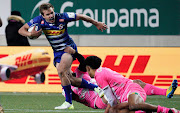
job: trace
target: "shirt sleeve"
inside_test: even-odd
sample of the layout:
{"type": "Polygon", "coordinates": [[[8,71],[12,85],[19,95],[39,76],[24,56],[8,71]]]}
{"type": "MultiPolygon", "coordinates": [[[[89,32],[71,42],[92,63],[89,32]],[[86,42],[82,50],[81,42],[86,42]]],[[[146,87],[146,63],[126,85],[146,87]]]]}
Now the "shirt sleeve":
{"type": "Polygon", "coordinates": [[[40,25],[41,20],[39,16],[36,17],[32,19],[28,22],[26,23],[30,26],[34,24],[36,24],[40,25]]]}
{"type": "Polygon", "coordinates": [[[68,22],[75,21],[76,19],[76,14],[72,12],[65,12],[64,14],[63,12],[65,19],[65,21],[68,22]]]}
{"type": "Polygon", "coordinates": [[[109,86],[108,84],[107,86],[103,88],[104,93],[107,98],[108,103],[112,106],[118,105],[117,104],[116,97],[114,95],[110,87],[109,86]]]}

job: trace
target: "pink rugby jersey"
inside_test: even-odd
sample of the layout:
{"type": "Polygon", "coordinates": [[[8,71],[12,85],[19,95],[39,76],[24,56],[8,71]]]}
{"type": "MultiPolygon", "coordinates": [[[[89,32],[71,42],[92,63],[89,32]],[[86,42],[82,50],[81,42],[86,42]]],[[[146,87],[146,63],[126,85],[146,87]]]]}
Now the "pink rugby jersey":
{"type": "MultiPolygon", "coordinates": [[[[105,109],[107,105],[103,103],[102,99],[100,98],[96,92],[89,89],[74,87],[75,86],[71,86],[71,88],[75,94],[79,96],[77,97],[76,95],[75,99],[77,101],[84,104],[85,105],[92,108],[97,109],[97,108],[101,109],[105,109]]],[[[96,84],[97,83],[93,80],[91,78],[88,74],[89,73],[85,72],[79,71],[76,67],[75,74],[76,72],[76,77],[78,78],[82,78],[88,81],[89,82],[96,84]]]]}
{"type": "Polygon", "coordinates": [[[145,100],[146,95],[143,89],[137,84],[133,83],[131,79],[126,78],[118,73],[108,68],[102,67],[101,67],[97,69],[95,73],[95,78],[97,83],[99,87],[103,89],[105,94],[109,100],[110,98],[111,100],[111,104],[108,99],[108,103],[109,102],[112,106],[117,104],[118,103],[114,103],[115,102],[114,100],[119,100],[120,103],[127,101],[128,95],[131,93],[135,92],[139,93],[141,97],[145,100]],[[135,86],[135,88],[133,87],[131,86],[135,86]],[[143,95],[140,94],[143,93],[143,95]],[[113,103],[112,102],[113,100],[113,103]]]}

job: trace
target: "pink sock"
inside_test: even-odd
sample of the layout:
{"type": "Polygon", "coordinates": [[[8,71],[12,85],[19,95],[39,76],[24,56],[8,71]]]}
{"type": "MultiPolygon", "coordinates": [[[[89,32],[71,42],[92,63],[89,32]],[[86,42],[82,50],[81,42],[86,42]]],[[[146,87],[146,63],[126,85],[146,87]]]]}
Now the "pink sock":
{"type": "Polygon", "coordinates": [[[157,113],[169,113],[167,112],[171,109],[170,108],[162,107],[159,105],[158,106],[157,113]]]}
{"type": "Polygon", "coordinates": [[[136,113],[147,113],[145,111],[139,110],[137,111],[134,112],[136,113]]]}
{"type": "Polygon", "coordinates": [[[154,86],[151,84],[146,83],[145,87],[144,88],[145,91],[147,95],[162,95],[166,96],[166,93],[167,89],[159,88],[155,86],[154,86]]]}

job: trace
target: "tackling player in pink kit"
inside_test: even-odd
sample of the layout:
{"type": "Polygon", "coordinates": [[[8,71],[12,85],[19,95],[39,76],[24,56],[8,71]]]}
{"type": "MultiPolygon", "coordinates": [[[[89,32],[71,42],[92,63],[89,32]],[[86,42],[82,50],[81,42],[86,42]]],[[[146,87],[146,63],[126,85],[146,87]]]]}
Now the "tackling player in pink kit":
{"type": "Polygon", "coordinates": [[[114,113],[118,113],[121,111],[120,110],[128,108],[131,111],[135,111],[139,110],[155,112],[160,113],[160,112],[165,113],[180,113],[180,111],[179,111],[174,108],[169,109],[171,108],[162,107],[159,105],[157,106],[146,103],[145,102],[146,98],[146,94],[144,90],[137,84],[132,82],[131,80],[124,77],[118,73],[108,68],[100,67],[101,63],[101,59],[96,56],[89,56],[91,57],[87,57],[85,61],[86,67],[86,69],[88,73],[91,77],[96,79],[97,83],[104,91],[104,93],[108,99],[108,106],[105,111],[105,113],[109,113],[110,112],[114,113]],[[120,103],[122,104],[117,104],[120,103]]]}
{"type": "MultiPolygon", "coordinates": [[[[102,98],[99,97],[97,92],[94,91],[89,89],[74,87],[75,86],[71,86],[71,88],[74,94],[73,95],[73,100],[74,100],[83,104],[94,109],[105,109],[107,106],[107,101],[102,98]]],[[[74,73],[75,73],[77,78],[82,78],[94,84],[96,84],[96,82],[91,79],[91,78],[88,74],[87,72],[80,71],[77,67],[75,71],[74,73]]]]}

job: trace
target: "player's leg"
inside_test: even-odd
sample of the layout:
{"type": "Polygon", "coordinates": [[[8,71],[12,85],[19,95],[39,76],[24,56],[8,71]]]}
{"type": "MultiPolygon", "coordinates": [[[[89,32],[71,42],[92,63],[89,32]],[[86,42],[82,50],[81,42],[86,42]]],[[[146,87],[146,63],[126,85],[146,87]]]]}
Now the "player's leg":
{"type": "Polygon", "coordinates": [[[109,109],[109,113],[153,113],[151,112],[146,112],[141,110],[135,111],[133,111],[129,110],[128,106],[130,105],[126,102],[127,103],[120,103],[117,105],[113,107],[112,107],[109,109]]]}
{"type": "Polygon", "coordinates": [[[73,59],[71,55],[67,53],[64,53],[61,58],[61,59],[60,63],[57,63],[56,66],[58,73],[59,76],[61,80],[61,84],[65,92],[66,97],[65,102],[60,106],[54,108],[56,109],[72,109],[74,108],[72,102],[72,94],[71,87],[71,83],[69,79],[69,74],[71,74],[70,70],[73,59]]]}
{"type": "Polygon", "coordinates": [[[166,98],[172,98],[175,91],[178,85],[178,83],[176,79],[174,80],[173,81],[171,85],[170,85],[168,89],[165,89],[157,87],[151,84],[146,83],[138,79],[137,80],[133,80],[133,82],[138,84],[143,88],[144,88],[145,91],[147,95],[163,95],[168,97],[166,98]]]}
{"type": "Polygon", "coordinates": [[[154,86],[151,84],[146,83],[138,79],[137,80],[133,80],[133,82],[139,84],[145,91],[147,95],[162,95],[166,96],[166,93],[167,89],[165,89],[154,86]]]}
{"type": "Polygon", "coordinates": [[[138,93],[134,92],[130,94],[128,98],[129,110],[131,110],[135,111],[140,110],[149,111],[156,112],[157,108],[157,106],[152,105],[145,103],[143,99],[138,93]]]}
{"type": "Polygon", "coordinates": [[[175,91],[178,86],[178,82],[175,78],[175,81],[174,79],[171,85],[170,85],[166,92],[167,99],[168,98],[172,98],[175,91]]]}
{"type": "Polygon", "coordinates": [[[150,111],[160,113],[160,112],[163,113],[175,113],[175,112],[179,113],[179,111],[175,109],[171,109],[169,108],[163,107],[159,105],[158,106],[154,105],[144,102],[144,101],[140,95],[136,93],[134,94],[130,94],[128,98],[129,110],[134,111],[141,110],[146,111],[150,111]]]}
{"type": "MultiPolygon", "coordinates": [[[[113,107],[109,109],[109,113],[137,113],[135,111],[131,111],[127,109],[120,109],[122,110],[114,109],[113,107]]],[[[143,112],[142,111],[142,113],[143,113],[143,112]]]]}
{"type": "Polygon", "coordinates": [[[3,107],[0,105],[0,113],[4,113],[3,107]]]}
{"type": "MultiPolygon", "coordinates": [[[[98,86],[91,83],[82,78],[77,78],[74,76],[70,76],[70,80],[72,85],[76,87],[85,88],[93,90],[97,92],[100,97],[102,97],[104,94],[103,90],[98,87],[98,86]]],[[[85,72],[86,72],[86,70],[84,62],[84,57],[82,55],[77,52],[77,50],[73,49],[73,48],[69,46],[67,47],[66,47],[64,51],[70,54],[73,54],[74,57],[77,58],[80,63],[79,67],[78,68],[80,71],[85,72]]],[[[75,73],[73,75],[77,73],[75,71],[75,73]]]]}
{"type": "Polygon", "coordinates": [[[132,81],[134,82],[132,83],[136,83],[139,84],[143,89],[146,85],[146,83],[138,79],[136,79],[132,81]]]}

